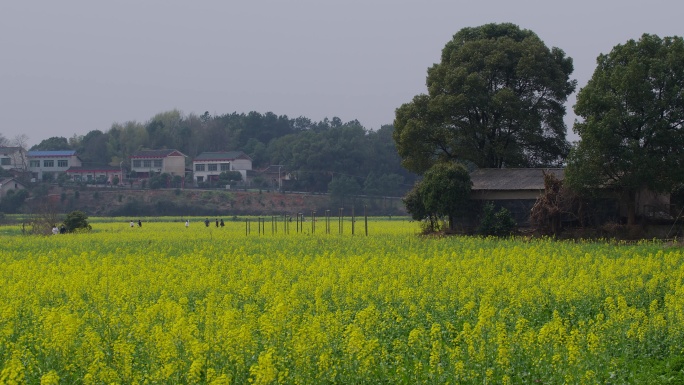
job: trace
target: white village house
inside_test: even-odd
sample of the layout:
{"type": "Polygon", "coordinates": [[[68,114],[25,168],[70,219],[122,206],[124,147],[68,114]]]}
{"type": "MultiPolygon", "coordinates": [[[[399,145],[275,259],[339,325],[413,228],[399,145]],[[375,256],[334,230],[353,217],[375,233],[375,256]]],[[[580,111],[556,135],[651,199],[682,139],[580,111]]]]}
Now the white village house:
{"type": "Polygon", "coordinates": [[[18,170],[25,171],[28,165],[27,162],[26,152],[23,148],[19,147],[10,147],[0,146],[0,168],[7,170],[18,170]]]}
{"type": "Polygon", "coordinates": [[[199,183],[218,180],[219,175],[223,172],[232,171],[240,172],[243,181],[247,181],[247,172],[252,170],[252,158],[241,151],[229,151],[227,152],[203,152],[193,159],[193,178],[195,183],[199,183]]]}
{"type": "Polygon", "coordinates": [[[76,151],[70,150],[65,150],[61,151],[29,151],[27,154],[29,165],[29,170],[32,174],[32,177],[38,180],[43,180],[50,177],[54,179],[60,174],[65,172],[71,167],[78,167],[82,166],[81,159],[77,156],[76,151]]]}
{"type": "Polygon", "coordinates": [[[163,149],[161,150],[142,150],[137,152],[131,156],[131,172],[140,178],[148,178],[156,174],[160,174],[165,173],[174,176],[178,175],[184,177],[185,175],[185,158],[188,157],[176,149],[163,149]]]}

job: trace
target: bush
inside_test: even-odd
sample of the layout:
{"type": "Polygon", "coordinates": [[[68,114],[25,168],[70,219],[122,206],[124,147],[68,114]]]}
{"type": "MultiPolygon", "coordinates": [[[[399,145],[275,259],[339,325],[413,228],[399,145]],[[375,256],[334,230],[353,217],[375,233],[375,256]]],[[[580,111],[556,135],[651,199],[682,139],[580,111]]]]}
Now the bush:
{"type": "Polygon", "coordinates": [[[91,225],[87,221],[88,218],[86,214],[80,211],[73,211],[67,215],[66,219],[63,222],[68,232],[83,231],[88,231],[92,229],[91,225]]]}
{"type": "Polygon", "coordinates": [[[477,228],[477,233],[481,235],[502,236],[506,236],[511,235],[517,226],[517,225],[511,213],[507,209],[502,207],[498,212],[495,212],[494,204],[490,202],[483,207],[483,216],[478,229],[477,228]]]}
{"type": "Polygon", "coordinates": [[[13,190],[8,191],[7,195],[0,201],[0,211],[7,213],[15,213],[19,212],[19,208],[22,206],[29,195],[28,190],[22,189],[17,191],[13,190]]]}

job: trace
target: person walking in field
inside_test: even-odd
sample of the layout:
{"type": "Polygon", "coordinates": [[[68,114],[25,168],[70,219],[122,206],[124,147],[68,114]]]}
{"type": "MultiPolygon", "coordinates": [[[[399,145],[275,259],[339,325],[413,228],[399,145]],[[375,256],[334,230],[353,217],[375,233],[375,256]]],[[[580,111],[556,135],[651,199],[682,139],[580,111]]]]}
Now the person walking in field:
{"type": "Polygon", "coordinates": [[[210,223],[207,217],[204,222],[206,227],[209,227],[209,223],[210,223]]]}
{"type": "Polygon", "coordinates": [[[219,222],[218,217],[215,221],[215,224],[218,229],[219,226],[219,222]]]}
{"type": "Polygon", "coordinates": [[[141,227],[142,227],[142,223],[141,220],[138,220],[138,226],[141,227]]]}
{"type": "Polygon", "coordinates": [[[190,227],[189,226],[189,220],[186,220],[185,225],[186,228],[190,227]]]}
{"type": "Polygon", "coordinates": [[[134,222],[132,219],[130,222],[130,227],[133,228],[134,226],[134,222]]]}
{"type": "Polygon", "coordinates": [[[225,226],[223,219],[221,219],[220,222],[220,226],[223,227],[225,226]]]}

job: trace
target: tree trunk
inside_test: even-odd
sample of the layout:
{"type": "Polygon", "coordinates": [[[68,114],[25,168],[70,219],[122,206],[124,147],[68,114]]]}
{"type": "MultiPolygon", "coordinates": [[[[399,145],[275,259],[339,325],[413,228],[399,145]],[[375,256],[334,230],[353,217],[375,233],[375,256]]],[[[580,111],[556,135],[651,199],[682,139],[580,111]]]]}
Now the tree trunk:
{"type": "Polygon", "coordinates": [[[636,224],[636,191],[630,190],[627,195],[627,225],[632,226],[636,224]]]}

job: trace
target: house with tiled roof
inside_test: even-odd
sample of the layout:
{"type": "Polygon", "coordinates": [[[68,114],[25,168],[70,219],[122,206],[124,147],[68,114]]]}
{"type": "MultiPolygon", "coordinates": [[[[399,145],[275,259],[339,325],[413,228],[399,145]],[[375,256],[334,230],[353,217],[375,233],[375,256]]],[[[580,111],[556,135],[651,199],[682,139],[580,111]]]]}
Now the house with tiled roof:
{"type": "Polygon", "coordinates": [[[27,164],[26,152],[23,148],[19,147],[12,147],[0,146],[0,168],[7,170],[26,170],[27,164]]]}
{"type": "MultiPolygon", "coordinates": [[[[472,184],[471,199],[481,202],[491,202],[497,207],[504,207],[510,211],[518,224],[525,225],[529,223],[530,211],[539,197],[545,193],[545,173],[553,175],[557,180],[563,180],[565,175],[563,168],[482,168],[473,171],[470,175],[472,184]]],[[[626,208],[619,205],[619,196],[611,189],[601,189],[593,205],[586,205],[586,212],[591,211],[600,223],[610,220],[618,221],[627,215],[626,208]]],[[[644,189],[637,194],[634,203],[637,215],[651,217],[666,215],[670,210],[670,194],[659,193],[644,189]]]]}
{"type": "Polygon", "coordinates": [[[252,158],[242,151],[228,151],[226,152],[203,152],[193,159],[193,178],[196,183],[218,180],[219,175],[223,172],[232,171],[237,171],[241,173],[243,182],[247,180],[247,172],[252,169],[252,158]]]}
{"type": "Polygon", "coordinates": [[[113,185],[116,177],[120,183],[122,180],[122,169],[114,166],[88,166],[84,167],[70,167],[66,172],[70,179],[76,182],[96,183],[113,185]]]}
{"type": "Polygon", "coordinates": [[[29,166],[29,170],[32,174],[32,177],[38,180],[43,180],[51,178],[55,179],[59,174],[64,173],[71,167],[80,167],[82,164],[81,160],[77,155],[76,151],[70,150],[62,150],[58,151],[28,151],[27,156],[29,166]]]}
{"type": "Polygon", "coordinates": [[[503,207],[508,210],[519,225],[525,225],[529,223],[530,211],[537,200],[545,192],[544,172],[551,173],[557,178],[562,180],[564,176],[564,170],[559,168],[544,169],[534,168],[480,168],[471,172],[470,176],[472,185],[470,198],[481,203],[488,202],[494,203],[495,207],[503,207]]]}
{"type": "Polygon", "coordinates": [[[179,151],[174,149],[162,149],[160,150],[144,150],[138,151],[131,156],[131,172],[140,178],[148,178],[154,175],[165,173],[174,176],[178,175],[184,177],[185,175],[185,160],[187,156],[179,151]]]}
{"type": "Polygon", "coordinates": [[[12,191],[17,192],[17,191],[25,188],[25,186],[19,181],[13,178],[0,178],[0,199],[5,197],[9,193],[12,191]]]}
{"type": "Polygon", "coordinates": [[[537,168],[479,168],[470,173],[472,184],[473,182],[471,199],[492,201],[495,200],[528,200],[532,202],[536,201],[544,192],[545,188],[544,179],[544,173],[552,173],[557,179],[564,180],[564,170],[561,168],[549,168],[545,169],[537,168]]]}

